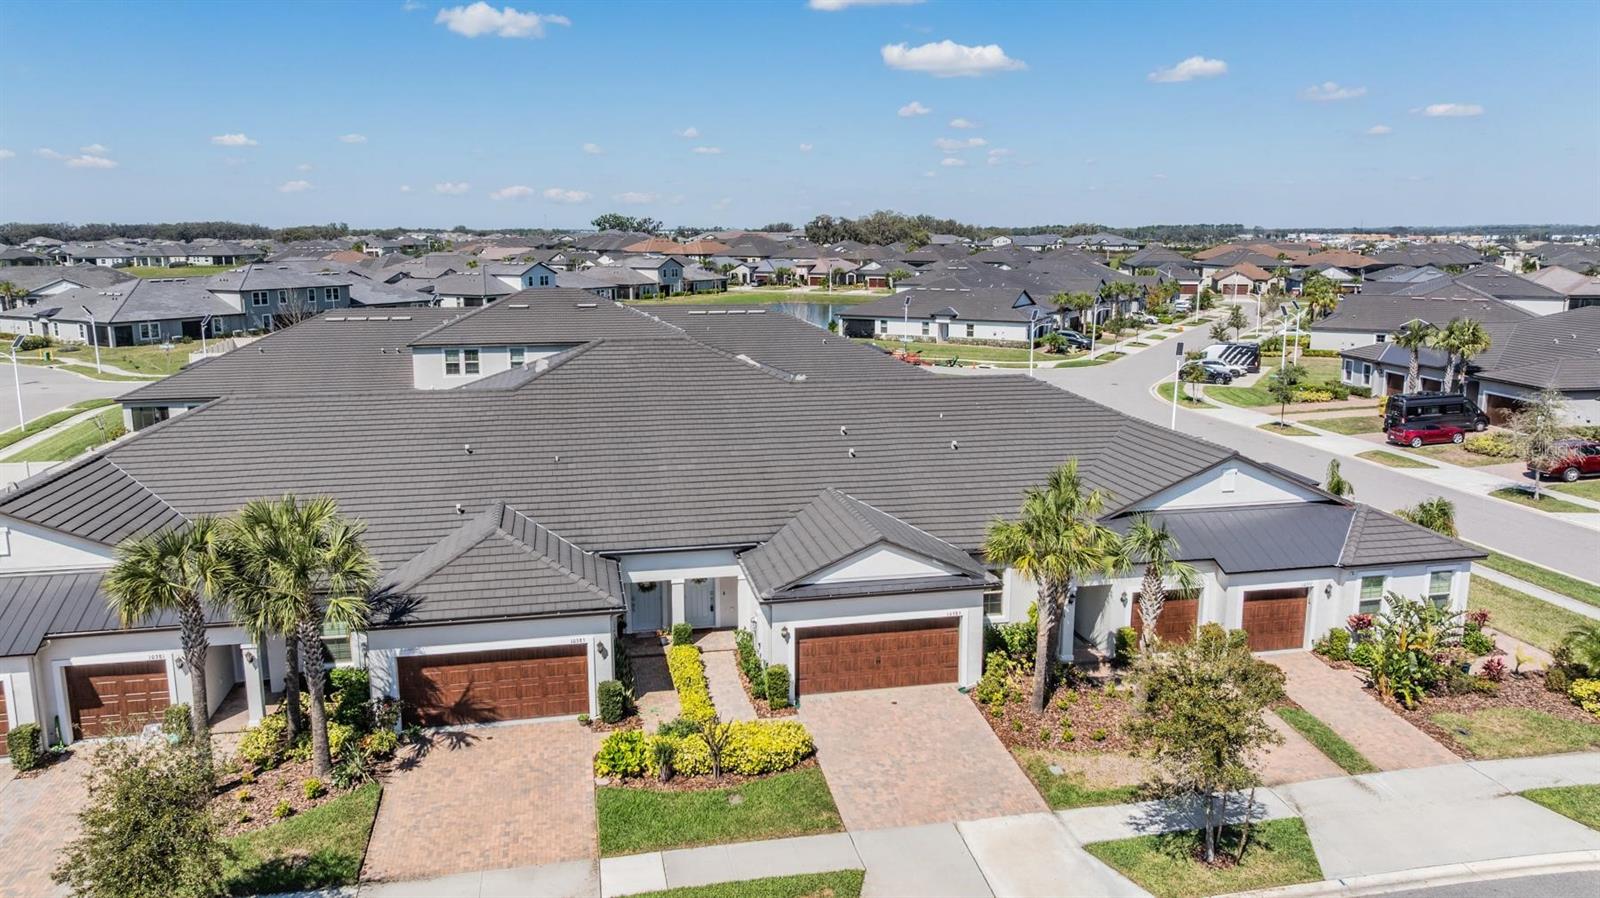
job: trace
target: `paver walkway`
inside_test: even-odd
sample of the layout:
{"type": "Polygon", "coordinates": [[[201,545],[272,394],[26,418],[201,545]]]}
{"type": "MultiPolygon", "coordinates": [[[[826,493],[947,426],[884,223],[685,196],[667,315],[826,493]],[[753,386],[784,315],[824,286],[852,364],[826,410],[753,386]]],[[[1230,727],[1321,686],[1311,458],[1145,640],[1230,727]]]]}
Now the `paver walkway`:
{"type": "Polygon", "coordinates": [[[1459,759],[1450,751],[1385,707],[1365,690],[1358,675],[1354,671],[1335,670],[1307,652],[1286,652],[1263,656],[1284,671],[1287,677],[1285,687],[1288,696],[1335,731],[1380,769],[1389,770],[1457,763],[1459,759]]]}
{"type": "Polygon", "coordinates": [[[756,712],[745,691],[737,668],[736,653],[732,651],[704,651],[702,657],[705,666],[708,685],[719,716],[723,721],[745,721],[757,719],[756,712]]]}
{"type": "Polygon", "coordinates": [[[1261,768],[1262,781],[1268,786],[1344,775],[1345,771],[1332,761],[1296,730],[1275,713],[1268,711],[1265,719],[1284,739],[1284,743],[1272,747],[1262,759],[1261,768]]]}
{"type": "Polygon", "coordinates": [[[635,654],[630,648],[630,661],[632,665],[636,706],[645,730],[651,733],[662,723],[680,715],[680,703],[670,677],[664,655],[659,652],[635,654]]]}
{"type": "Polygon", "coordinates": [[[369,880],[399,880],[593,858],[596,853],[594,782],[591,765],[600,737],[568,719],[511,726],[486,727],[432,734],[431,746],[419,755],[405,749],[403,768],[387,781],[362,875],[369,880]]]}
{"type": "Polygon", "coordinates": [[[54,884],[50,875],[59,858],[60,850],[78,834],[77,815],[88,797],[83,778],[89,767],[88,753],[79,749],[73,756],[42,771],[26,776],[17,776],[7,766],[4,780],[0,780],[0,860],[0,896],[35,897],[67,894],[65,889],[54,884]]]}
{"type": "Polygon", "coordinates": [[[949,685],[810,695],[802,701],[799,716],[816,741],[819,759],[846,826],[852,830],[878,829],[1039,812],[1047,810],[1040,796],[968,698],[949,685]]]}

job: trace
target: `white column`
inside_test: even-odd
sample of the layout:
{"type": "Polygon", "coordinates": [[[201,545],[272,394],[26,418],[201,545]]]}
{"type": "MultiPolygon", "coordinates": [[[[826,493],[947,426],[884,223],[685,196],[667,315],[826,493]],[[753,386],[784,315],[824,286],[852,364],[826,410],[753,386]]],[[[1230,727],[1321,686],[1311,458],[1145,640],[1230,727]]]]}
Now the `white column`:
{"type": "Polygon", "coordinates": [[[670,582],[670,618],[668,622],[668,629],[676,623],[686,621],[685,588],[685,581],[681,579],[675,579],[670,582]]]}
{"type": "Polygon", "coordinates": [[[241,649],[248,709],[248,723],[252,725],[258,724],[265,715],[266,693],[262,675],[262,658],[260,646],[253,644],[242,644],[241,649]]]}

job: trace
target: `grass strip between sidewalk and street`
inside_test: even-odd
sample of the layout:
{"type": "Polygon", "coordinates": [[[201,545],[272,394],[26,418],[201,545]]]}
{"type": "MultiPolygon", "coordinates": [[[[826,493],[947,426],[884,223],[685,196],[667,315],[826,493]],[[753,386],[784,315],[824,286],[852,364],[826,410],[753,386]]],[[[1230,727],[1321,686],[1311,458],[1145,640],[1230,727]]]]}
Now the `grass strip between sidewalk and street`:
{"type": "Polygon", "coordinates": [[[14,427],[0,434],[0,450],[8,447],[22,440],[37,434],[75,416],[90,410],[115,405],[115,399],[92,399],[76,403],[63,409],[48,413],[30,421],[21,429],[14,427]]]}
{"type": "Polygon", "coordinates": [[[224,870],[224,886],[232,896],[307,891],[355,884],[358,880],[379,803],[381,787],[373,782],[306,812],[227,840],[234,856],[224,870]]]}
{"type": "Polygon", "coordinates": [[[1491,627],[1546,651],[1554,651],[1567,633],[1576,627],[1593,622],[1592,619],[1483,577],[1473,577],[1470,584],[1468,609],[1482,609],[1491,612],[1491,627]]]}
{"type": "MultiPolygon", "coordinates": [[[[1250,842],[1240,863],[1210,867],[1197,858],[1197,846],[1202,836],[1195,830],[1143,836],[1086,845],[1086,850],[1158,898],[1189,898],[1250,891],[1321,880],[1323,875],[1307,831],[1299,817],[1257,822],[1250,829],[1250,842]]],[[[1240,828],[1232,826],[1224,828],[1219,853],[1235,851],[1240,835],[1240,828]]]]}
{"type": "Polygon", "coordinates": [[[1324,430],[1345,435],[1353,435],[1383,432],[1382,419],[1374,415],[1363,414],[1328,418],[1300,419],[1299,423],[1324,430]]]}
{"type": "Polygon", "coordinates": [[[1532,492],[1516,487],[1508,487],[1491,491],[1490,496],[1549,513],[1582,513],[1591,514],[1600,513],[1597,509],[1563,500],[1547,492],[1536,500],[1532,492]]]}
{"type": "Polygon", "coordinates": [[[1057,766],[1063,771],[1058,774],[1051,770],[1053,759],[1052,752],[1015,748],[1013,752],[1019,764],[1038,790],[1048,806],[1053,810],[1129,803],[1139,800],[1140,788],[1136,785],[1120,785],[1092,786],[1082,772],[1064,769],[1065,765],[1057,766]]]}
{"type": "Polygon", "coordinates": [[[1180,384],[1173,382],[1163,382],[1157,386],[1157,393],[1162,400],[1168,403],[1172,402],[1175,388],[1180,386],[1184,388],[1179,394],[1180,407],[1199,408],[1214,408],[1215,406],[1198,396],[1191,394],[1191,390],[1197,393],[1202,390],[1199,386],[1186,383],[1180,384]]]}
{"type": "Polygon", "coordinates": [[[1478,759],[1517,758],[1586,751],[1600,748],[1600,723],[1589,723],[1558,717],[1544,711],[1523,707],[1492,707],[1466,712],[1437,712],[1431,715],[1432,722],[1449,733],[1451,738],[1478,759]]]}
{"type": "Polygon", "coordinates": [[[1581,480],[1571,483],[1558,483],[1550,484],[1545,488],[1558,492],[1590,499],[1600,502],[1600,479],[1591,479],[1587,480],[1581,480]]]}
{"type": "Polygon", "coordinates": [[[860,898],[865,874],[863,870],[843,870],[834,872],[771,877],[698,886],[682,887],[636,894],[633,898],[860,898]]]}
{"type": "Polygon", "coordinates": [[[841,831],[843,823],[820,767],[785,772],[721,789],[674,791],[618,786],[601,787],[596,790],[599,848],[603,857],[677,848],[788,837],[841,831]],[[729,802],[735,795],[741,799],[737,804],[729,802]]]}
{"type": "Polygon", "coordinates": [[[1390,467],[1397,468],[1435,468],[1435,465],[1406,456],[1383,450],[1369,450],[1357,453],[1357,457],[1390,467]]]}
{"type": "Polygon", "coordinates": [[[1348,773],[1354,775],[1377,772],[1378,768],[1342,737],[1311,713],[1300,708],[1283,707],[1276,709],[1276,714],[1303,736],[1323,754],[1348,773]]]}
{"type": "Polygon", "coordinates": [[[37,462],[69,460],[124,433],[121,408],[107,408],[90,418],[71,425],[57,433],[51,434],[32,446],[5,458],[5,462],[37,462]]]}
{"type": "Polygon", "coordinates": [[[1308,437],[1317,436],[1316,432],[1291,424],[1282,425],[1275,421],[1259,424],[1256,428],[1282,436],[1295,437],[1308,437]]]}
{"type": "Polygon", "coordinates": [[[1480,545],[1475,546],[1488,553],[1488,558],[1476,562],[1493,570],[1580,601],[1600,607],[1600,586],[1536,564],[1502,554],[1480,545]]]}
{"type": "Polygon", "coordinates": [[[1553,811],[1576,821],[1592,829],[1600,830],[1600,785],[1588,784],[1560,787],[1542,788],[1524,791],[1520,795],[1553,811]]]}

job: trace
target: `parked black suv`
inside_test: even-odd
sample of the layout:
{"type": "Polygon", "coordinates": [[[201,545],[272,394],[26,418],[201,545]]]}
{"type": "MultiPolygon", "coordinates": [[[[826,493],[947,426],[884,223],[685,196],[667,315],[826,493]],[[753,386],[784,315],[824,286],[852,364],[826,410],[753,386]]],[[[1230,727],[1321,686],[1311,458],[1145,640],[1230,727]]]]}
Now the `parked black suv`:
{"type": "Polygon", "coordinates": [[[1437,392],[1390,394],[1385,407],[1384,430],[1388,431],[1400,425],[1411,427],[1434,424],[1443,424],[1480,432],[1486,430],[1490,422],[1489,417],[1462,394],[1437,392]]]}

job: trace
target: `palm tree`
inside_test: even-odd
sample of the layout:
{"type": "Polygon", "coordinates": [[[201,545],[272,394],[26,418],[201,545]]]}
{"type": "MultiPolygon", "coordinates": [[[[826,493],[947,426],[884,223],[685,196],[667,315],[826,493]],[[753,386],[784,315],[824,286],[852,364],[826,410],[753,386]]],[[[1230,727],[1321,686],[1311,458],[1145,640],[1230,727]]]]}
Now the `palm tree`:
{"type": "Polygon", "coordinates": [[[1451,501],[1441,496],[1423,501],[1411,508],[1396,509],[1395,515],[1413,523],[1449,537],[1456,537],[1458,533],[1455,523],[1455,508],[1451,501]]]}
{"type": "Polygon", "coordinates": [[[889,287],[892,291],[896,283],[912,276],[910,272],[900,266],[890,271],[888,277],[889,287]]]}
{"type": "Polygon", "coordinates": [[[1117,534],[1098,522],[1106,497],[1097,490],[1085,490],[1075,459],[1053,470],[1043,486],[1026,489],[1017,520],[996,520],[990,523],[983,548],[990,563],[1011,567],[1039,585],[1038,633],[1036,638],[1033,707],[1042,712],[1048,694],[1052,638],[1068,598],[1075,595],[1083,578],[1096,574],[1113,575],[1121,553],[1117,534]]]}
{"type": "Polygon", "coordinates": [[[191,729],[199,746],[209,746],[209,702],[205,675],[209,643],[206,631],[206,596],[216,597],[222,590],[225,572],[219,553],[220,529],[212,518],[200,517],[185,526],[127,540],[116,548],[116,562],[103,580],[111,607],[124,627],[170,612],[177,617],[184,664],[189,676],[191,729]]]}
{"type": "Polygon", "coordinates": [[[240,573],[240,580],[255,589],[244,615],[251,625],[287,632],[298,650],[309,695],[308,715],[312,741],[314,773],[320,777],[331,771],[325,704],[326,676],[321,664],[324,625],[330,623],[354,630],[364,629],[370,609],[366,598],[375,580],[376,565],[360,541],[366,525],[341,518],[334,500],[321,496],[302,501],[288,494],[277,500],[255,500],[245,505],[229,529],[230,553],[240,573]]]}
{"type": "Polygon", "coordinates": [[[1391,342],[1411,352],[1405,392],[1410,393],[1418,392],[1420,388],[1420,349],[1433,345],[1439,331],[1433,325],[1419,319],[1413,319],[1391,335],[1391,342]]]}
{"type": "Polygon", "coordinates": [[[1466,365],[1469,360],[1487,350],[1491,343],[1489,334],[1479,321],[1469,318],[1457,318],[1451,320],[1436,339],[1437,345],[1447,353],[1447,363],[1443,386],[1445,391],[1452,391],[1457,380],[1464,384],[1466,373],[1466,365]]]}
{"type": "Polygon", "coordinates": [[[21,300],[28,295],[28,291],[9,280],[0,281],[0,308],[9,310],[18,306],[21,300]]]}
{"type": "Polygon", "coordinates": [[[1343,498],[1354,495],[1355,489],[1352,483],[1342,477],[1340,462],[1336,459],[1331,459],[1328,464],[1324,489],[1331,494],[1343,498]]]}
{"type": "Polygon", "coordinates": [[[1302,299],[1312,311],[1313,318],[1329,314],[1338,306],[1338,290],[1331,280],[1320,273],[1313,273],[1306,280],[1302,288],[1302,299]]]}
{"type": "Polygon", "coordinates": [[[1164,525],[1152,525],[1146,515],[1139,515],[1121,542],[1120,566],[1127,570],[1143,564],[1144,572],[1138,597],[1142,628],[1140,635],[1140,650],[1147,651],[1155,644],[1157,623],[1167,597],[1166,581],[1175,580],[1180,593],[1194,589],[1199,580],[1194,567],[1177,559],[1179,544],[1164,525]]]}

